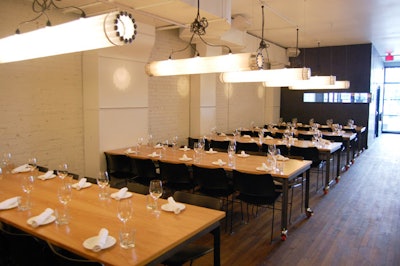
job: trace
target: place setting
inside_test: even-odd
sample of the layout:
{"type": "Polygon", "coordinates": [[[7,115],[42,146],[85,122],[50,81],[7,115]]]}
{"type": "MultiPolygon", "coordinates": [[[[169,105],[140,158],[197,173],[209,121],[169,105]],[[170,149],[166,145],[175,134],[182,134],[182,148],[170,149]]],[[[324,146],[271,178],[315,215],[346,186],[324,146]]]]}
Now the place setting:
{"type": "Polygon", "coordinates": [[[110,236],[108,230],[105,228],[101,228],[99,232],[96,236],[90,237],[83,242],[83,246],[87,249],[91,250],[95,252],[99,252],[102,250],[107,249],[111,247],[116,243],[116,239],[112,236],[110,236]]]}
{"type": "Polygon", "coordinates": [[[87,182],[87,178],[81,178],[79,181],[71,185],[71,187],[77,190],[79,190],[90,187],[93,185],[89,182],[87,182]]]}
{"type": "Polygon", "coordinates": [[[115,192],[110,195],[111,197],[112,198],[116,200],[120,200],[132,197],[133,193],[129,192],[127,187],[124,187],[119,190],[120,191],[115,192]]]}
{"type": "Polygon", "coordinates": [[[20,196],[16,196],[2,201],[1,203],[0,201],[0,210],[7,210],[12,209],[18,206],[18,203],[20,199],[20,196]]]}
{"type": "Polygon", "coordinates": [[[179,160],[184,161],[188,161],[192,160],[192,158],[187,156],[186,154],[183,154],[183,156],[179,158],[179,160]]]}
{"type": "Polygon", "coordinates": [[[58,175],[54,174],[54,171],[52,170],[50,170],[45,173],[37,176],[37,178],[44,181],[47,180],[55,178],[58,175]]]}
{"type": "Polygon", "coordinates": [[[34,228],[36,228],[40,226],[49,224],[55,221],[56,219],[57,218],[53,215],[54,211],[54,210],[50,208],[46,208],[43,212],[36,216],[29,218],[26,223],[34,228]]]}

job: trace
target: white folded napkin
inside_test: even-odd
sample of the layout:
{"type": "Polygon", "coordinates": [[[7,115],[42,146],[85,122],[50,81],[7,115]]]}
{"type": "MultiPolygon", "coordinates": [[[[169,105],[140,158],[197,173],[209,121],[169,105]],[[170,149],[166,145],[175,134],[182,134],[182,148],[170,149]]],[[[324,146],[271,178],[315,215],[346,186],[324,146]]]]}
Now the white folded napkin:
{"type": "Polygon", "coordinates": [[[209,151],[210,152],[212,153],[213,152],[213,148],[210,148],[209,151]]]}
{"type": "Polygon", "coordinates": [[[168,197],[168,199],[167,199],[170,206],[174,212],[175,214],[179,214],[181,210],[179,206],[173,198],[174,197],[168,197]]]}
{"type": "Polygon", "coordinates": [[[76,189],[79,190],[86,184],[87,178],[81,178],[77,184],[76,185],[76,189]]]}
{"type": "Polygon", "coordinates": [[[98,252],[104,248],[108,235],[108,230],[104,228],[102,228],[99,232],[98,236],[95,243],[94,244],[92,248],[92,249],[94,252],[98,252]]]}
{"type": "Polygon", "coordinates": [[[0,203],[0,209],[7,209],[11,207],[9,206],[12,206],[18,203],[18,199],[21,197],[17,196],[16,197],[10,198],[1,202],[0,203]]]}
{"type": "Polygon", "coordinates": [[[38,178],[42,180],[45,180],[49,178],[54,174],[53,170],[50,170],[48,171],[44,174],[43,175],[39,175],[38,178]]]}
{"type": "Polygon", "coordinates": [[[129,154],[130,153],[138,153],[136,151],[131,149],[132,148],[128,148],[125,152],[129,154]]]}
{"type": "Polygon", "coordinates": [[[53,209],[49,208],[45,208],[47,209],[39,215],[33,218],[31,222],[31,226],[35,228],[43,224],[53,213],[54,212],[53,209]]]}
{"type": "Polygon", "coordinates": [[[156,148],[162,148],[162,145],[161,144],[157,144],[153,147],[156,148]]]}
{"type": "Polygon", "coordinates": [[[25,164],[20,166],[19,166],[13,169],[12,172],[13,173],[17,173],[30,171],[32,168],[29,164],[25,164]]]}
{"type": "Polygon", "coordinates": [[[223,162],[222,159],[219,159],[213,163],[221,166],[225,164],[224,160],[223,162]]]}
{"type": "Polygon", "coordinates": [[[267,171],[271,169],[265,164],[267,163],[262,163],[261,169],[267,171]]]}
{"type": "Polygon", "coordinates": [[[189,160],[192,158],[187,157],[186,153],[185,155],[184,153],[183,156],[179,159],[184,160],[189,160]]]}
{"type": "Polygon", "coordinates": [[[247,156],[246,155],[245,151],[241,151],[241,155],[243,156],[247,156]]]}
{"type": "Polygon", "coordinates": [[[222,132],[221,131],[220,136],[226,136],[226,134],[222,132]]]}
{"type": "Polygon", "coordinates": [[[118,199],[123,199],[125,197],[126,193],[128,190],[128,188],[126,187],[124,187],[120,189],[115,195],[115,199],[120,200],[118,199]]]}
{"type": "Polygon", "coordinates": [[[276,159],[279,161],[285,161],[289,160],[289,158],[279,154],[280,155],[276,155],[276,159]]]}
{"type": "Polygon", "coordinates": [[[155,152],[152,153],[147,156],[153,157],[157,157],[159,155],[155,152]]]}
{"type": "Polygon", "coordinates": [[[268,139],[272,139],[274,138],[268,135],[264,138],[268,139]]]}
{"type": "Polygon", "coordinates": [[[251,138],[251,136],[249,135],[243,135],[244,138],[251,138]]]}

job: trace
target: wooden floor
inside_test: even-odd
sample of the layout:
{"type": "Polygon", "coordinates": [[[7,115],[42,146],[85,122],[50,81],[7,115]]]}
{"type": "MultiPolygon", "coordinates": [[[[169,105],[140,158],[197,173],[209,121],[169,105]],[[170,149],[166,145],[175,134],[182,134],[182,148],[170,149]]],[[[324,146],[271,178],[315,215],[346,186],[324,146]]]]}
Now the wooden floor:
{"type": "MultiPolygon", "coordinates": [[[[262,210],[257,217],[252,216],[248,224],[241,224],[239,204],[235,204],[234,229],[234,235],[222,232],[221,255],[221,265],[396,265],[400,265],[400,176],[398,172],[400,165],[400,154],[398,150],[400,139],[400,135],[384,134],[357,158],[355,162],[348,171],[342,173],[340,183],[332,185],[328,194],[324,195],[322,190],[316,191],[312,189],[310,205],[315,213],[309,220],[294,206],[292,222],[289,231],[287,240],[282,242],[280,238],[280,211],[275,212],[275,239],[270,243],[271,210],[262,210]]],[[[200,259],[196,260],[192,265],[212,265],[212,254],[208,254],[200,259]]],[[[300,193],[295,193],[295,200],[298,206],[300,199],[300,193]]],[[[212,242],[202,239],[204,243],[212,242]]]]}

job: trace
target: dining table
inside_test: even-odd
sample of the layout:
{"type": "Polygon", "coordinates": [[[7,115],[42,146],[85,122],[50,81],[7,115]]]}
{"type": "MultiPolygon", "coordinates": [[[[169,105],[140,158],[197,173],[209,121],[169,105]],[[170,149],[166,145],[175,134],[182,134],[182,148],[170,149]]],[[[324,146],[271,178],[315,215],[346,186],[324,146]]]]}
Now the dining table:
{"type": "Polygon", "coordinates": [[[235,154],[233,165],[228,164],[228,153],[209,150],[204,150],[199,153],[200,155],[196,156],[194,150],[185,146],[181,148],[175,147],[168,147],[160,145],[152,146],[145,145],[140,147],[128,147],[105,151],[105,153],[114,154],[124,154],[133,158],[149,158],[156,162],[163,161],[173,163],[184,163],[189,166],[194,164],[203,167],[217,167],[224,168],[228,173],[235,169],[244,172],[255,174],[259,174],[270,173],[274,179],[282,183],[282,200],[281,223],[281,239],[286,240],[288,229],[288,205],[289,183],[293,180],[302,175],[305,180],[305,198],[304,205],[306,212],[306,216],[309,217],[314,213],[309,206],[310,168],[312,162],[307,160],[287,159],[281,162],[282,167],[282,171],[270,170],[272,169],[265,170],[261,168],[266,161],[266,157],[262,156],[246,154],[235,154]]]}
{"type": "MultiPolygon", "coordinates": [[[[0,202],[24,195],[20,184],[23,177],[29,175],[36,176],[31,194],[31,208],[27,210],[21,210],[15,205],[0,210],[0,222],[23,231],[29,235],[36,237],[53,245],[71,252],[86,259],[108,265],[158,265],[194,240],[208,233],[212,233],[214,237],[214,265],[220,265],[220,222],[225,216],[225,212],[186,204],[184,209],[178,214],[165,210],[155,211],[146,209],[147,196],[130,192],[124,195],[132,200],[133,208],[133,217],[127,224],[136,230],[135,247],[126,249],[119,245],[118,234],[123,225],[117,217],[118,200],[111,197],[99,198],[99,186],[90,183],[82,189],[72,189],[72,199],[68,204],[70,220],[64,225],[54,222],[54,214],[40,226],[36,228],[30,225],[29,221],[43,212],[48,208],[55,210],[60,207],[57,196],[58,187],[67,182],[79,182],[76,180],[66,181],[58,178],[40,179],[32,172],[19,173],[4,175],[0,182],[0,202]],[[108,230],[107,245],[98,252],[93,251],[90,246],[93,242],[94,237],[98,236],[102,229],[108,230]]],[[[160,207],[169,202],[164,199],[159,199],[160,207]]],[[[113,188],[109,188],[109,195],[120,191],[113,188]]]]}
{"type": "Polygon", "coordinates": [[[261,147],[262,144],[271,145],[286,145],[290,152],[290,146],[307,147],[317,147],[319,154],[319,159],[324,160],[326,168],[323,189],[324,194],[328,194],[328,193],[333,182],[339,183],[341,176],[341,151],[342,143],[340,142],[321,141],[319,142],[304,140],[299,140],[296,138],[292,138],[287,141],[279,138],[275,138],[268,136],[261,139],[257,137],[252,137],[247,135],[241,136],[234,136],[222,134],[222,135],[205,136],[208,140],[227,141],[234,141],[244,143],[257,143],[261,147]],[[331,162],[334,162],[334,159],[336,159],[336,172],[332,177],[332,172],[333,166],[331,162]]]}

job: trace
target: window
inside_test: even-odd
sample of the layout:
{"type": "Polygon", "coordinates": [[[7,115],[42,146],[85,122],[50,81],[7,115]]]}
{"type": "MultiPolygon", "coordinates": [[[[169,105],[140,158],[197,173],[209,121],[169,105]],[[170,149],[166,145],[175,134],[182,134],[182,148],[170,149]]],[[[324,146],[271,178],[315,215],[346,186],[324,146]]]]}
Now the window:
{"type": "Polygon", "coordinates": [[[383,104],[382,127],[382,131],[387,132],[400,133],[400,67],[386,67],[385,70],[385,81],[383,97],[383,104]]]}

